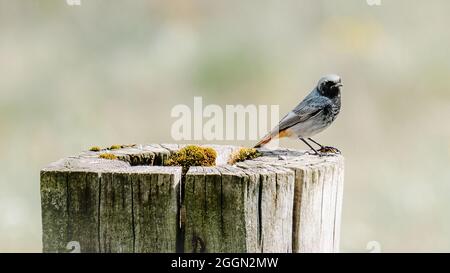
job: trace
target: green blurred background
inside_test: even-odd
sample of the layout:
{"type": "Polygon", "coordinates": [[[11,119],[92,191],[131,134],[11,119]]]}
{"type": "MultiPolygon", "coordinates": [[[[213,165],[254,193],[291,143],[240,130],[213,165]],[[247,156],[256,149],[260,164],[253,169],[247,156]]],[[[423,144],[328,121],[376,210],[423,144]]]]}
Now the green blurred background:
{"type": "MultiPolygon", "coordinates": [[[[191,1],[185,0],[155,1],[81,0],[81,6],[68,6],[64,0],[0,0],[0,251],[39,252],[41,248],[39,170],[48,163],[96,145],[104,146],[119,143],[172,143],[170,128],[175,119],[170,117],[171,108],[178,103],[192,105],[194,96],[202,96],[204,104],[279,104],[281,116],[289,110],[312,89],[321,75],[333,72],[342,76],[344,82],[343,109],[335,124],[316,138],[321,142],[339,147],[347,158],[341,242],[341,251],[365,251],[367,241],[378,241],[383,251],[450,251],[450,110],[449,1],[382,0],[380,6],[369,6],[365,0],[303,0],[191,1]]],[[[305,149],[301,143],[289,140],[282,142],[283,146],[305,149]]],[[[233,144],[250,145],[250,140],[233,144]]]]}

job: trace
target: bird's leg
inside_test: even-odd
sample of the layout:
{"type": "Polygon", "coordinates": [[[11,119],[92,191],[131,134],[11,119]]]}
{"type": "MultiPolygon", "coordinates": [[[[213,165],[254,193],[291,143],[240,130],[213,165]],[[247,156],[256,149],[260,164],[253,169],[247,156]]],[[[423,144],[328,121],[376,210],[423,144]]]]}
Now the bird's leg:
{"type": "Polygon", "coordinates": [[[316,153],[314,154],[321,156],[322,154],[320,153],[315,149],[303,138],[299,137],[300,140],[302,141],[316,153]]]}
{"type": "Polygon", "coordinates": [[[324,148],[324,145],[321,144],[313,140],[312,138],[308,138],[308,140],[309,140],[319,146],[321,147],[319,148],[324,148]]]}
{"type": "Polygon", "coordinates": [[[320,148],[319,151],[322,152],[326,153],[330,152],[340,154],[341,152],[336,148],[330,146],[326,146],[322,145],[319,143],[315,141],[311,138],[308,138],[308,140],[309,140],[321,147],[320,148]]]}

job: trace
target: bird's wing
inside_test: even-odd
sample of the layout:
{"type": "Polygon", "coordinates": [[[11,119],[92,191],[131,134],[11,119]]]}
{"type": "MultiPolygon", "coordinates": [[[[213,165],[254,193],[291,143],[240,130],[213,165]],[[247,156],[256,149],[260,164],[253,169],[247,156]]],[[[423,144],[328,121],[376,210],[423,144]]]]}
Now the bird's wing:
{"type": "Polygon", "coordinates": [[[290,112],[286,116],[282,118],[278,125],[274,128],[262,139],[256,144],[255,148],[261,147],[263,145],[269,142],[273,137],[277,136],[281,132],[295,125],[306,121],[321,113],[326,108],[331,106],[331,102],[328,98],[317,96],[311,96],[311,95],[306,98],[290,112]]]}
{"type": "Polygon", "coordinates": [[[289,128],[299,123],[304,122],[317,115],[327,107],[331,105],[331,101],[327,98],[323,97],[312,97],[304,100],[295,108],[281,120],[279,124],[274,130],[279,132],[289,128]]]}

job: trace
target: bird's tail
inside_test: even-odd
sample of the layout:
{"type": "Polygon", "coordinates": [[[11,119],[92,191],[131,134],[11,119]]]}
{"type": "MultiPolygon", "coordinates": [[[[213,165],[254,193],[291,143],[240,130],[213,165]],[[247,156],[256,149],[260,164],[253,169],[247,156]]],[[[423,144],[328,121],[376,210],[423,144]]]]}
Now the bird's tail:
{"type": "Polygon", "coordinates": [[[277,128],[270,133],[268,134],[257,143],[254,147],[255,148],[259,148],[270,142],[272,140],[276,138],[280,138],[293,136],[292,135],[292,131],[288,129],[285,129],[279,132],[277,128]]]}
{"type": "Polygon", "coordinates": [[[272,134],[268,134],[258,142],[254,147],[255,148],[259,148],[268,143],[272,140],[273,137],[272,134]]]}

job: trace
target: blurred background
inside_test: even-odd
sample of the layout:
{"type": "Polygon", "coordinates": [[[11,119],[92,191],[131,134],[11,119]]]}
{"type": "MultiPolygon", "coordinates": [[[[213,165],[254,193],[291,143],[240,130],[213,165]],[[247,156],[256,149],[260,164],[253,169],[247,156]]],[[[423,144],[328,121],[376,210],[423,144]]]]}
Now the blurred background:
{"type": "MultiPolygon", "coordinates": [[[[39,184],[39,170],[49,163],[65,156],[76,154],[94,145],[107,146],[117,143],[171,143],[172,107],[178,104],[193,105],[193,96],[203,96],[203,104],[251,104],[280,104],[280,115],[284,114],[309,92],[323,74],[338,73],[344,80],[343,109],[334,125],[317,137],[318,142],[339,147],[347,158],[341,241],[341,251],[366,251],[368,241],[379,241],[382,251],[450,251],[450,110],[449,1],[381,0],[380,6],[371,6],[364,0],[302,0],[195,1],[183,0],[157,1],[81,0],[81,6],[70,6],[64,0],[0,1],[0,252],[40,252],[42,247],[39,184]]],[[[306,149],[299,141],[283,141],[282,146],[306,149]]],[[[231,142],[213,141],[220,144],[252,145],[253,141],[231,142]]]]}

